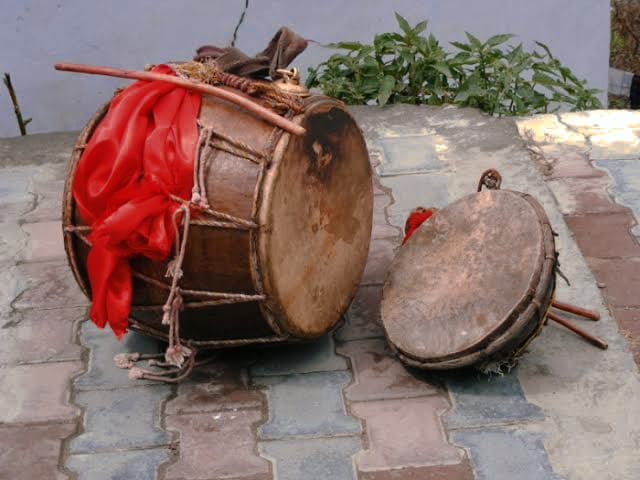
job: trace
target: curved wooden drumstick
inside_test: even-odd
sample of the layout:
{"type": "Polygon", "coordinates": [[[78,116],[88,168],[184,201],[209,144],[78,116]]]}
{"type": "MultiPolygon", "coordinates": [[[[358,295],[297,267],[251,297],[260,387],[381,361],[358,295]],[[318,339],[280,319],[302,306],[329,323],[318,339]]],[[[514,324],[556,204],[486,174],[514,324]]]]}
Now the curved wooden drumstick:
{"type": "Polygon", "coordinates": [[[239,106],[260,117],[266,121],[295,135],[302,136],[306,133],[305,129],[299,125],[244,97],[230,91],[204,83],[175,76],[153,72],[127,70],[108,67],[68,63],[56,63],[54,67],[58,70],[100,75],[139,80],[154,81],[164,81],[190,90],[224,99],[239,106]]]}

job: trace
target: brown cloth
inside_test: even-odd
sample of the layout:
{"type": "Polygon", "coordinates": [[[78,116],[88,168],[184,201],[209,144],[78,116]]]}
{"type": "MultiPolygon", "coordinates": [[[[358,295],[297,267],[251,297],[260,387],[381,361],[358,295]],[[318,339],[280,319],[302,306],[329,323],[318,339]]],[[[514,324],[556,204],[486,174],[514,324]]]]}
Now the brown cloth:
{"type": "Polygon", "coordinates": [[[273,79],[278,77],[276,70],[285,68],[306,48],[308,43],[306,39],[285,27],[281,27],[264,50],[253,57],[250,57],[240,50],[234,47],[227,47],[223,48],[207,45],[198,48],[194,60],[202,62],[212,61],[223,71],[241,76],[263,78],[268,75],[273,79]]]}

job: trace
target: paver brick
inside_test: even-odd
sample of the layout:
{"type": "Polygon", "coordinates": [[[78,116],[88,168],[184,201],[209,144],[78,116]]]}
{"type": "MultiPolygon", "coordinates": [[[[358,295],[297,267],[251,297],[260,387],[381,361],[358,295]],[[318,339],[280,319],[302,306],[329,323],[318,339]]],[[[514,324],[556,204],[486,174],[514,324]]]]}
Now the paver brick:
{"type": "Polygon", "coordinates": [[[351,377],[347,372],[324,372],[282,377],[259,377],[255,382],[268,387],[266,391],[269,414],[268,420],[259,430],[259,439],[279,439],[296,436],[316,436],[344,434],[359,434],[361,430],[360,422],[346,414],[342,394],[343,387],[350,381],[351,377]]]}
{"type": "Polygon", "coordinates": [[[543,438],[541,434],[522,431],[513,431],[496,428],[477,430],[464,430],[453,432],[452,437],[454,442],[463,446],[468,449],[475,474],[476,480],[516,479],[539,480],[552,480],[558,478],[551,466],[543,442],[543,438]]]}
{"type": "Polygon", "coordinates": [[[261,348],[259,360],[251,367],[250,371],[253,376],[262,376],[285,375],[300,373],[347,370],[347,363],[344,358],[336,355],[334,342],[331,335],[325,335],[316,340],[302,343],[261,348]]]}
{"type": "Polygon", "coordinates": [[[83,432],[69,442],[69,450],[73,453],[89,453],[104,450],[143,448],[149,448],[168,445],[171,441],[171,435],[160,428],[160,403],[170,395],[170,388],[166,385],[156,385],[121,389],[76,392],[75,403],[84,407],[83,432]]]}
{"type": "Polygon", "coordinates": [[[547,182],[557,200],[560,211],[565,215],[581,215],[599,213],[618,213],[626,211],[624,207],[613,202],[611,199],[607,190],[608,186],[608,179],[605,177],[592,179],[568,178],[564,178],[557,180],[551,180],[547,182]]]}
{"type": "Polygon", "coordinates": [[[393,193],[394,203],[387,208],[390,224],[403,229],[407,218],[412,209],[421,206],[428,208],[443,208],[452,201],[448,187],[450,174],[420,174],[418,175],[407,175],[392,177],[386,177],[384,181],[386,187],[392,189],[393,193]]]}
{"type": "Polygon", "coordinates": [[[464,451],[448,443],[441,422],[440,416],[449,406],[445,398],[438,396],[431,396],[423,398],[401,399],[353,403],[351,407],[354,414],[365,421],[369,447],[355,456],[359,471],[376,471],[407,467],[417,467],[460,463],[464,457],[464,451]]]}
{"type": "Polygon", "coordinates": [[[71,471],[78,473],[78,480],[158,480],[157,471],[159,466],[170,459],[170,450],[165,448],[150,449],[89,454],[77,454],[69,456],[66,465],[71,471]]]}
{"type": "Polygon", "coordinates": [[[179,443],[180,455],[176,462],[168,466],[165,479],[204,480],[215,478],[242,478],[260,475],[267,477],[270,473],[270,463],[256,453],[255,426],[262,418],[262,413],[258,410],[241,410],[216,413],[206,413],[168,416],[166,420],[167,429],[179,432],[179,443]]]}
{"type": "Polygon", "coordinates": [[[553,180],[565,178],[579,178],[586,179],[606,176],[606,173],[601,170],[595,168],[591,165],[589,157],[585,149],[571,147],[561,144],[551,144],[540,147],[550,167],[550,171],[548,178],[553,180]]]}
{"type": "Polygon", "coordinates": [[[636,364],[640,365],[640,307],[626,309],[620,308],[613,308],[612,312],[619,326],[622,333],[628,341],[636,364]]]}
{"type": "Polygon", "coordinates": [[[42,261],[59,259],[65,257],[64,243],[61,223],[58,221],[52,221],[48,222],[28,223],[22,225],[22,229],[29,235],[29,247],[26,259],[30,261],[42,261]]]}
{"type": "Polygon", "coordinates": [[[360,437],[337,437],[329,439],[302,439],[262,442],[258,444],[259,450],[262,455],[273,460],[275,473],[274,478],[281,480],[322,479],[341,480],[356,480],[356,475],[352,457],[361,447],[360,437]]]}
{"type": "Polygon", "coordinates": [[[599,283],[605,284],[603,290],[607,303],[614,306],[640,306],[640,269],[640,257],[617,259],[600,259],[587,257],[587,261],[599,283]]]}
{"type": "Polygon", "coordinates": [[[382,284],[386,277],[387,272],[395,255],[395,249],[398,243],[396,239],[384,238],[386,239],[376,239],[371,241],[369,249],[369,254],[361,282],[361,284],[382,284]]]}
{"type": "Polygon", "coordinates": [[[473,371],[448,375],[446,384],[453,399],[453,407],[444,417],[447,428],[465,428],[538,419],[545,417],[540,408],[528,402],[525,397],[517,375],[517,369],[512,369],[509,373],[501,376],[489,376],[473,371]]]}
{"type": "Polygon", "coordinates": [[[140,335],[136,332],[128,332],[122,340],[118,341],[110,328],[100,329],[89,320],[82,324],[81,329],[80,342],[86,347],[90,348],[89,366],[87,372],[75,380],[74,387],[79,390],[138,386],[146,384],[155,384],[156,382],[141,379],[133,381],[128,378],[128,371],[117,367],[114,362],[114,357],[118,354],[131,352],[148,353],[158,353],[162,351],[160,343],[154,339],[140,335]]]}
{"type": "Polygon", "coordinates": [[[0,422],[38,422],[72,420],[80,413],[78,408],[69,404],[69,394],[68,389],[71,378],[82,371],[82,364],[78,362],[58,362],[50,363],[0,367],[0,374],[0,422]]]}
{"type": "Polygon", "coordinates": [[[640,246],[628,230],[635,222],[629,211],[624,212],[605,214],[596,214],[577,216],[569,216],[564,219],[572,231],[583,255],[590,257],[605,258],[632,256],[640,256],[640,246]]]}
{"type": "Polygon", "coordinates": [[[350,401],[362,401],[401,398],[406,398],[436,394],[441,392],[437,386],[423,378],[417,377],[418,373],[407,370],[397,358],[385,340],[381,339],[374,339],[370,340],[354,341],[345,344],[338,349],[339,353],[346,355],[350,358],[355,381],[344,390],[346,398],[350,401]]]}
{"type": "Polygon", "coordinates": [[[47,425],[13,426],[0,426],[0,478],[15,480],[31,480],[44,479],[61,480],[69,478],[59,470],[58,465],[62,440],[74,433],[76,427],[75,423],[55,423],[47,425]]]}
{"type": "Polygon", "coordinates": [[[380,195],[374,195],[373,223],[371,237],[373,239],[395,237],[400,237],[400,230],[396,227],[390,225],[387,219],[385,208],[389,206],[392,202],[391,196],[384,193],[380,195]]]}
{"type": "Polygon", "coordinates": [[[361,472],[359,476],[360,480],[475,480],[473,472],[468,460],[466,458],[458,464],[443,465],[424,467],[413,467],[389,470],[370,472],[361,472]]]}
{"type": "Polygon", "coordinates": [[[84,306],[88,305],[88,300],[82,293],[76,283],[72,273],[66,262],[41,262],[37,263],[27,263],[19,266],[20,273],[24,276],[26,285],[25,291],[17,298],[13,304],[15,308],[50,308],[84,306]]]}
{"type": "Polygon", "coordinates": [[[636,219],[640,219],[640,190],[637,185],[640,185],[640,161],[637,160],[633,161],[600,161],[594,162],[597,166],[607,171],[613,180],[612,194],[617,202],[626,206],[631,209],[636,219]]]}
{"type": "Polygon", "coordinates": [[[448,166],[444,158],[441,154],[440,146],[435,135],[409,135],[405,136],[383,137],[381,141],[384,151],[383,158],[381,164],[378,168],[381,177],[382,176],[422,173],[442,170],[448,166]]]}
{"type": "Polygon", "coordinates": [[[60,220],[62,215],[62,199],[64,187],[64,180],[54,180],[44,181],[35,179],[33,183],[33,190],[37,196],[37,203],[35,208],[23,216],[22,220],[29,223],[46,221],[51,220],[60,220]]]}
{"type": "Polygon", "coordinates": [[[39,362],[73,360],[80,360],[82,348],[74,342],[74,327],[86,316],[85,309],[80,308],[45,310],[28,310],[14,314],[20,319],[18,323],[0,329],[0,365],[39,362]]]}
{"type": "Polygon", "coordinates": [[[246,371],[246,355],[243,351],[233,356],[225,355],[221,360],[214,363],[196,368],[189,377],[178,384],[177,396],[166,403],[164,414],[201,413],[242,408],[261,408],[263,403],[262,395],[258,390],[248,384],[248,377],[246,371]]]}
{"type": "Polygon", "coordinates": [[[335,338],[340,342],[344,342],[359,339],[384,337],[384,332],[382,328],[380,316],[380,307],[382,295],[382,286],[360,286],[354,298],[345,315],[345,322],[335,333],[335,338]]]}

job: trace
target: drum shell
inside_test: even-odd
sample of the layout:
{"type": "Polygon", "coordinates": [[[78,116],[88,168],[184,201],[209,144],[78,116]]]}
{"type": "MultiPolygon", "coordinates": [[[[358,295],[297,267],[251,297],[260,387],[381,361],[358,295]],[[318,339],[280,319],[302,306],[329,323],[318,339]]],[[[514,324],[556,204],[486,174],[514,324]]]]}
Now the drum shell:
{"type": "MultiPolygon", "coordinates": [[[[264,295],[266,300],[193,308],[188,307],[203,299],[184,294],[185,308],[180,315],[181,337],[194,346],[218,347],[318,337],[334,326],[354,295],[365,264],[372,221],[372,192],[371,171],[364,141],[356,124],[340,102],[325,97],[311,96],[305,100],[305,111],[291,119],[308,129],[304,139],[293,138],[279,129],[225,101],[210,97],[203,98],[199,121],[205,127],[210,127],[252,151],[264,153],[266,166],[247,158],[237,149],[217,149],[206,176],[208,200],[214,209],[244,219],[254,219],[260,226],[255,231],[217,228],[191,221],[181,283],[181,289],[233,294],[264,295]],[[296,160],[290,158],[294,149],[307,152],[300,145],[312,145],[319,140],[335,144],[343,143],[354,151],[335,150],[336,154],[328,168],[342,169],[352,161],[356,174],[353,180],[358,186],[357,198],[349,201],[360,206],[358,233],[353,249],[356,253],[339,267],[351,272],[332,301],[330,310],[301,326],[297,325],[280,298],[270,293],[271,268],[269,254],[273,252],[264,247],[273,236],[270,226],[262,222],[274,215],[268,200],[272,196],[267,188],[275,190],[284,188],[280,164],[296,160]],[[323,116],[332,115],[337,118],[332,126],[315,120],[323,116]]],[[[131,328],[161,339],[167,339],[167,328],[161,324],[162,312],[157,309],[149,310],[144,307],[161,306],[167,299],[167,289],[158,285],[168,283],[165,274],[169,260],[156,262],[140,256],[130,260],[134,272],[131,328]]],[[[89,298],[91,293],[86,270],[86,260],[90,248],[80,235],[65,230],[65,247],[70,265],[81,288],[89,298]]],[[[84,225],[75,208],[71,187],[76,166],[82,155],[80,149],[74,151],[70,162],[63,202],[63,221],[65,225],[84,225]]],[[[80,135],[78,145],[85,145],[107,110],[106,106],[94,115],[80,135]]],[[[321,181],[314,184],[315,198],[329,192],[341,181],[335,174],[333,184],[326,187],[321,181]]],[[[312,153],[301,157],[300,162],[313,163],[312,153]]],[[[333,216],[330,220],[338,221],[340,217],[333,216]]]]}
{"type": "MultiPolygon", "coordinates": [[[[546,313],[552,301],[555,289],[556,255],[553,231],[541,205],[532,196],[519,192],[502,190],[495,192],[485,192],[476,195],[496,195],[524,200],[533,212],[540,232],[539,259],[526,292],[519,298],[514,299],[513,308],[498,328],[489,332],[475,344],[463,350],[439,355],[421,357],[411,352],[396,338],[390,334],[386,320],[391,314],[397,315],[403,309],[399,305],[397,287],[394,283],[393,266],[386,281],[383,291],[382,310],[383,322],[389,343],[403,361],[411,366],[427,369],[442,370],[476,366],[483,370],[491,369],[492,366],[508,363],[521,355],[526,347],[540,332],[544,324],[546,313]]],[[[442,209],[437,214],[446,213],[446,209],[442,209]]],[[[453,289],[450,295],[455,296],[457,292],[453,289]]],[[[475,194],[468,197],[475,200],[475,194]]],[[[466,201],[462,199],[455,203],[466,201]]]]}

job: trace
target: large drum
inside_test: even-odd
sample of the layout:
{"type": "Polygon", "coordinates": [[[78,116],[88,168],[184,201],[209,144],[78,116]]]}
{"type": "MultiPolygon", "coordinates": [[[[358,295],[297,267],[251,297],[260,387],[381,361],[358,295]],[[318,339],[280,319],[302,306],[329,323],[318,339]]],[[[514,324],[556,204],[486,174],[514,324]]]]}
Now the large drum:
{"type": "Polygon", "coordinates": [[[523,193],[505,190],[487,190],[463,198],[438,211],[411,236],[394,261],[384,286],[382,305],[382,321],[389,341],[402,360],[413,366],[428,369],[450,369],[474,365],[485,371],[495,371],[516,359],[541,329],[554,292],[556,257],[553,232],[543,209],[535,199],[523,193]]]}
{"type": "MultiPolygon", "coordinates": [[[[306,129],[306,136],[294,136],[227,102],[213,97],[203,97],[198,126],[207,130],[208,142],[203,176],[210,208],[229,216],[229,221],[202,216],[191,218],[180,286],[185,304],[180,316],[180,336],[185,344],[200,348],[217,347],[318,337],[334,326],[352,299],[362,274],[367,256],[372,222],[372,176],[366,146],[359,128],[341,102],[314,95],[299,100],[304,108],[287,116],[306,129]]],[[[133,295],[130,327],[151,336],[167,340],[168,328],[161,322],[170,282],[165,276],[167,262],[155,262],[143,257],[131,259],[133,270],[133,295]]],[[[66,251],[77,281],[87,297],[91,294],[86,269],[86,260],[90,248],[83,233],[83,220],[75,211],[71,184],[82,150],[76,150],[71,159],[63,208],[66,251]]],[[[78,144],[85,145],[106,112],[106,107],[96,113],[81,133],[78,144]]]]}

